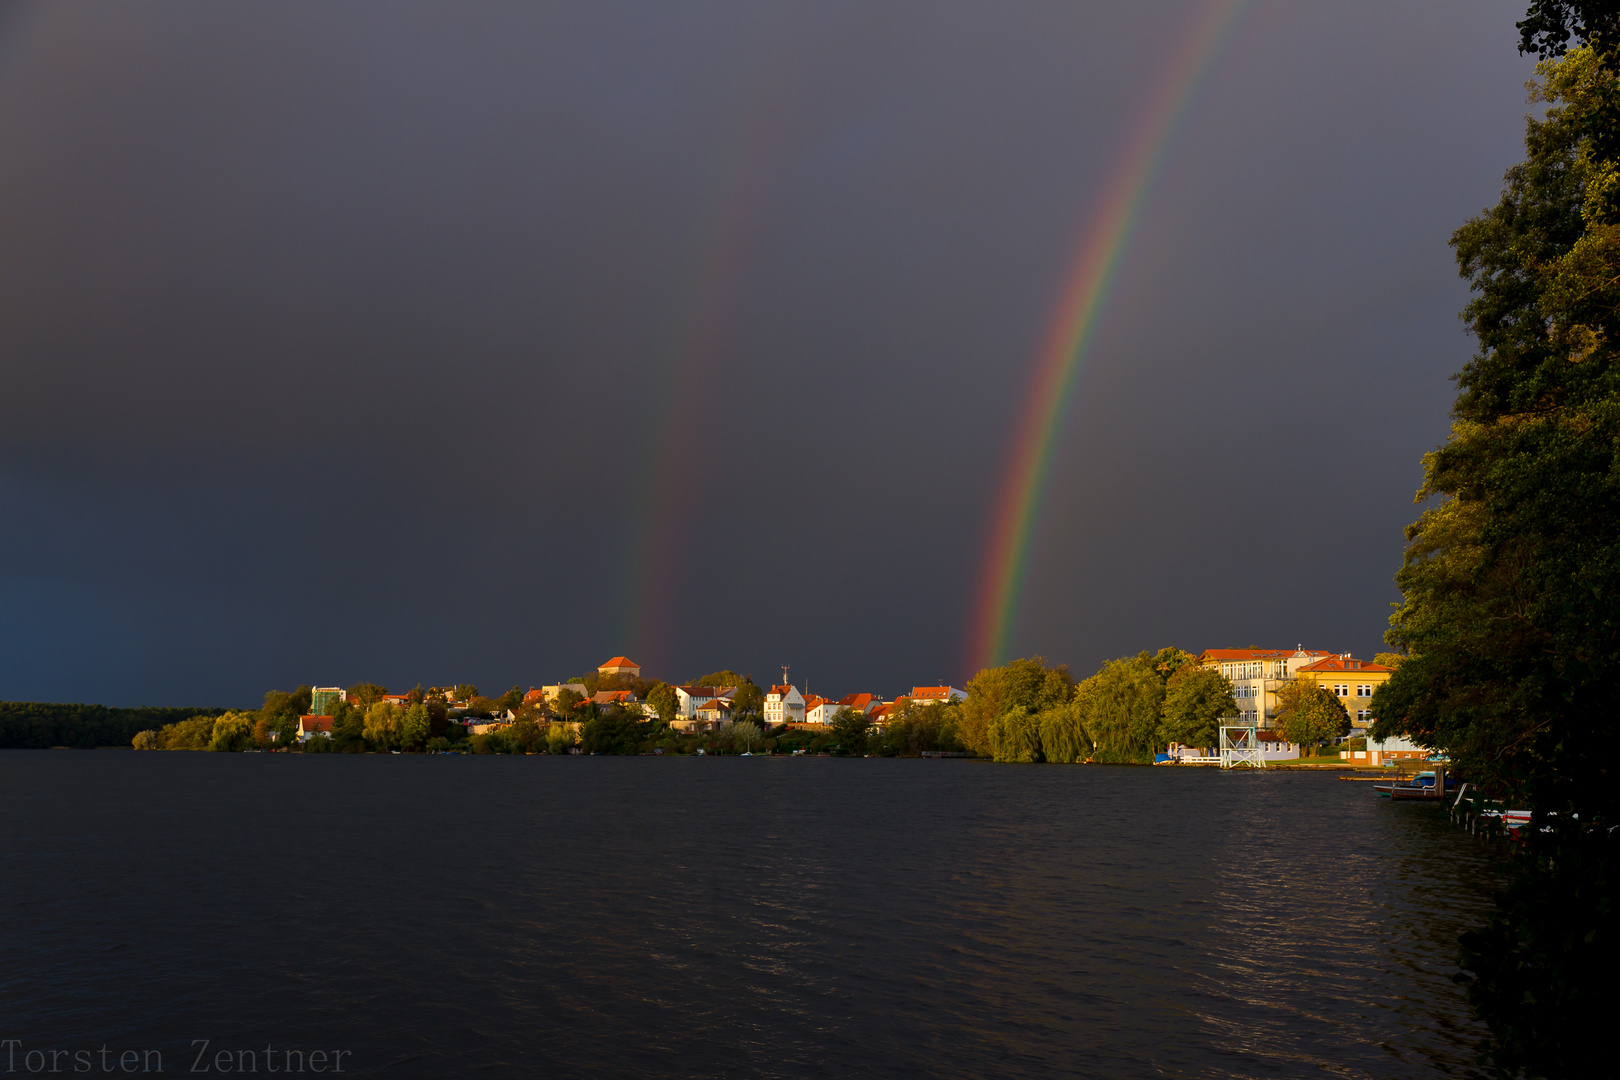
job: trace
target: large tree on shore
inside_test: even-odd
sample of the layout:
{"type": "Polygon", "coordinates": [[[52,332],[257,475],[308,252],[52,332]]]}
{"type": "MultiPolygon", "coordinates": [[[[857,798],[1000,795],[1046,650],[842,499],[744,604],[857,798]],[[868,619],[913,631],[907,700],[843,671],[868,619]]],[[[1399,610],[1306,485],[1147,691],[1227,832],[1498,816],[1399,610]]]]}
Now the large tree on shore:
{"type": "Polygon", "coordinates": [[[1613,906],[1620,810],[1610,751],[1620,710],[1620,361],[1620,85],[1615,78],[1616,4],[1538,3],[1520,26],[1525,48],[1546,55],[1532,99],[1548,108],[1527,123],[1525,160],[1508,171],[1500,202],[1466,223],[1451,239],[1474,295],[1463,316],[1479,348],[1459,374],[1451,439],[1425,458],[1420,500],[1431,504],[1407,531],[1408,547],[1397,581],[1404,595],[1386,638],[1407,657],[1373,699],[1374,737],[1402,734],[1447,752],[1475,788],[1531,809],[1536,816],[1496,913],[1485,928],[1464,938],[1471,1001],[1492,1029],[1491,1056],[1501,1075],[1602,1076],[1607,1063],[1606,1027],[1617,951],[1613,906]],[[1563,54],[1571,37],[1590,44],[1563,54]]]}

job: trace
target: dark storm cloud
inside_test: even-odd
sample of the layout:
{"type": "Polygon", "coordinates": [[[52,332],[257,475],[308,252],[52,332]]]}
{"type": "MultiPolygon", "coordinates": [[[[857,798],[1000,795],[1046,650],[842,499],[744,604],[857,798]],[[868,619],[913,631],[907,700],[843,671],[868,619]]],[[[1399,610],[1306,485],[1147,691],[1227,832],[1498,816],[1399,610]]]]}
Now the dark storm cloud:
{"type": "MultiPolygon", "coordinates": [[[[311,681],[541,683],[634,646],[650,480],[673,438],[691,440],[670,609],[656,674],[687,678],[724,665],[766,676],[783,660],[814,689],[886,691],[967,674],[957,669],[990,508],[1034,353],[1080,229],[1195,5],[38,5],[6,8],[0,33],[0,501],[0,698],[251,703],[265,687],[311,681]],[[683,347],[703,296],[720,296],[726,322],[701,373],[683,347]],[[726,274],[708,256],[745,202],[726,274]],[[700,405],[667,416],[683,385],[700,405]]],[[[1368,652],[1377,647],[1421,453],[1444,437],[1449,375],[1468,354],[1445,236],[1493,196],[1522,129],[1524,61],[1513,52],[1514,4],[1257,4],[1245,17],[1169,155],[1078,386],[1046,499],[1014,646],[1082,666],[1150,645],[1309,644],[1368,652]]]]}

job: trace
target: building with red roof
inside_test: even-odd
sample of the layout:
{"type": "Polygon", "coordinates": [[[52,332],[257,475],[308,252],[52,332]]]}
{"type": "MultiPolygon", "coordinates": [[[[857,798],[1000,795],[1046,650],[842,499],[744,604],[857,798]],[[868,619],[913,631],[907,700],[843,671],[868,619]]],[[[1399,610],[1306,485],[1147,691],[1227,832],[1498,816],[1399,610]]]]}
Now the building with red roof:
{"type": "Polygon", "coordinates": [[[766,696],[764,703],[764,717],[768,725],[806,722],[806,700],[799,690],[791,684],[772,685],[766,696]]]}
{"type": "Polygon", "coordinates": [[[304,715],[299,717],[297,740],[302,743],[315,736],[332,737],[334,719],[330,716],[304,715]]]}
{"type": "Polygon", "coordinates": [[[1278,705],[1277,693],[1299,677],[1313,678],[1335,690],[1343,686],[1347,709],[1355,726],[1364,727],[1371,721],[1367,707],[1374,686],[1383,679],[1372,679],[1373,669],[1383,672],[1386,679],[1389,669],[1323,650],[1306,650],[1298,646],[1295,650],[1277,649],[1205,649],[1195,661],[1203,668],[1217,670],[1232,684],[1239,710],[1236,721],[1266,729],[1274,726],[1278,705]],[[1323,676],[1351,669],[1333,666],[1345,664],[1364,665],[1368,678],[1362,681],[1347,679],[1342,682],[1328,680],[1323,676]],[[1362,704],[1359,710],[1353,703],[1358,701],[1362,704]]]}
{"type": "Polygon", "coordinates": [[[1299,668],[1296,676],[1300,678],[1309,678],[1338,697],[1350,716],[1353,727],[1359,730],[1369,727],[1374,719],[1370,707],[1372,697],[1378,687],[1388,680],[1394,672],[1393,668],[1353,658],[1349,653],[1331,656],[1299,668]]]}
{"type": "Polygon", "coordinates": [[[641,673],[641,666],[628,658],[623,656],[615,656],[597,668],[600,675],[613,675],[626,674],[639,678],[641,673]]]}

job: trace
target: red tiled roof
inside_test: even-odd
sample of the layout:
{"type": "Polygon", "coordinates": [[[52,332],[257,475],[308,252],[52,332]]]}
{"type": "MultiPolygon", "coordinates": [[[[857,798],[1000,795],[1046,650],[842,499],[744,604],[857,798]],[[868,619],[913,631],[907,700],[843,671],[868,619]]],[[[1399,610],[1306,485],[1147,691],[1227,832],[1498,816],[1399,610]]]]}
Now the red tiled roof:
{"type": "Polygon", "coordinates": [[[1305,650],[1225,649],[1206,649],[1198,657],[1199,661],[1216,660],[1248,660],[1281,659],[1293,657],[1301,653],[1310,656],[1326,657],[1330,654],[1322,650],[1305,650]]]}
{"type": "Polygon", "coordinates": [[[543,691],[531,687],[531,689],[526,693],[522,699],[524,703],[529,703],[543,699],[545,695],[543,691]]]}
{"type": "Polygon", "coordinates": [[[618,691],[598,691],[592,699],[595,703],[602,704],[622,703],[634,699],[633,691],[625,690],[618,691]]]}
{"type": "Polygon", "coordinates": [[[300,717],[299,729],[301,733],[324,731],[329,732],[333,731],[333,717],[305,715],[300,717]]]}
{"type": "Polygon", "coordinates": [[[878,701],[877,695],[865,693],[847,695],[838,701],[838,705],[859,709],[864,711],[872,707],[874,702],[878,701]]]}
{"type": "Polygon", "coordinates": [[[617,656],[610,659],[603,664],[599,666],[599,670],[606,668],[639,668],[640,666],[628,658],[623,656],[617,656]]]}
{"type": "Polygon", "coordinates": [[[786,684],[782,685],[773,685],[768,692],[772,694],[785,696],[789,692],[796,689],[792,684],[786,684]]]}
{"type": "Polygon", "coordinates": [[[948,686],[935,686],[931,687],[913,687],[910,697],[914,699],[941,699],[949,697],[953,688],[948,686]]]}
{"type": "Polygon", "coordinates": [[[1370,662],[1357,660],[1352,657],[1332,656],[1326,659],[1314,662],[1297,669],[1301,672],[1342,672],[1387,673],[1394,669],[1370,662]]]}

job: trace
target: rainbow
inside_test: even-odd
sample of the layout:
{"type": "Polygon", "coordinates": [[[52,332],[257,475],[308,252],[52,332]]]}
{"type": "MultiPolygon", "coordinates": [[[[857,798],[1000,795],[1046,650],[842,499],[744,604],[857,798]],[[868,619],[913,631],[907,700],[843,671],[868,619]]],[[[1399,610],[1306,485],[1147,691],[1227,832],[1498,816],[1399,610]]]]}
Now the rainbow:
{"type": "Polygon", "coordinates": [[[682,319],[674,337],[666,385],[656,399],[665,403],[655,424],[648,452],[650,467],[642,477],[640,524],[621,608],[626,614],[615,640],[628,643],[631,654],[652,670],[667,671],[671,660],[669,631],[678,621],[677,605],[685,538],[693,526],[687,508],[697,487],[703,464],[699,436],[691,428],[690,417],[702,415],[704,403],[716,397],[718,378],[735,329],[736,310],[747,281],[747,270],[762,231],[780,150],[781,120],[779,77],[746,96],[748,103],[725,160],[716,168],[717,182],[687,286],[682,319]]]}
{"type": "Polygon", "coordinates": [[[1026,559],[1059,428],[1076,374],[1094,336],[1103,309],[1143,207],[1199,87],[1235,27],[1248,0],[1211,0],[1167,67],[1169,73],[1149,102],[1083,234],[1059,293],[1059,301],[1043,337],[1026,401],[1015,425],[1014,442],[991,522],[967,645],[966,670],[972,672],[1004,661],[1021,591],[1026,559]]]}

